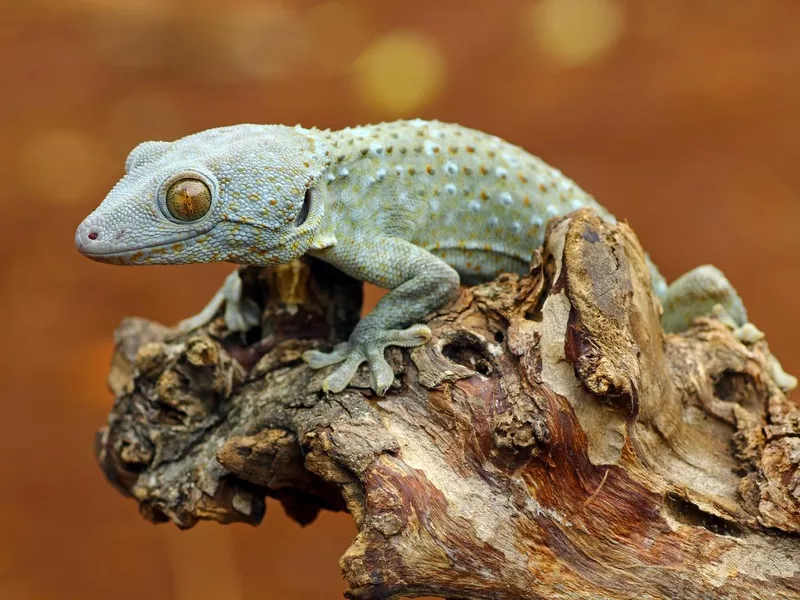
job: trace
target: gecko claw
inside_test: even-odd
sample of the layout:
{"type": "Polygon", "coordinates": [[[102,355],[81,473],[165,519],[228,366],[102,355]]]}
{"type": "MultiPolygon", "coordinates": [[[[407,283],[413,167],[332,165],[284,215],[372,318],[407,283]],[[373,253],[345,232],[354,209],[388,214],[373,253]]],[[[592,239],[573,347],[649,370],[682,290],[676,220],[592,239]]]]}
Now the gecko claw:
{"type": "Polygon", "coordinates": [[[324,379],[322,386],[324,392],[336,393],[345,389],[350,383],[360,367],[365,361],[369,364],[371,387],[380,397],[384,395],[394,380],[394,373],[384,354],[387,346],[415,347],[427,343],[431,338],[431,330],[425,325],[415,325],[404,330],[396,330],[382,331],[359,335],[354,334],[351,341],[339,344],[329,353],[311,349],[303,354],[303,358],[314,370],[337,364],[341,365],[324,379]]]}

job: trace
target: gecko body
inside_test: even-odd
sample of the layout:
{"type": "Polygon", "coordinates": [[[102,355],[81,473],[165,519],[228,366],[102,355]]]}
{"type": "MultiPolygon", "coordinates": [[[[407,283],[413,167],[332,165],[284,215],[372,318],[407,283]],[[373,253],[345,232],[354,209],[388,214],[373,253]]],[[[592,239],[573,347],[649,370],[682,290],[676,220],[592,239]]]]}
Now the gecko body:
{"type": "MultiPolygon", "coordinates": [[[[519,147],[491,135],[457,125],[416,119],[329,131],[272,125],[238,125],[208,130],[171,142],[146,142],[133,149],[126,162],[126,174],[76,232],[76,247],[89,258],[119,264],[173,264],[220,261],[259,266],[283,263],[308,253],[352,276],[390,290],[372,311],[359,322],[348,341],[327,353],[312,350],[304,357],[313,368],[340,365],[325,379],[324,388],[336,392],[347,386],[361,364],[368,362],[374,390],[384,395],[394,376],[383,354],[386,346],[418,346],[429,340],[430,330],[416,322],[445,303],[461,282],[474,283],[506,271],[525,272],[533,249],[541,245],[548,219],[588,206],[610,220],[613,216],[564,174],[519,147]]],[[[719,304],[736,328],[747,324],[746,312],[736,292],[719,271],[709,266],[697,268],[669,287],[652,265],[653,288],[665,306],[664,325],[672,330],[687,327],[694,318],[719,304]]],[[[232,330],[244,330],[258,323],[257,308],[241,297],[241,284],[235,272],[200,314],[181,323],[188,330],[209,321],[224,304],[226,322],[232,330]]]]}

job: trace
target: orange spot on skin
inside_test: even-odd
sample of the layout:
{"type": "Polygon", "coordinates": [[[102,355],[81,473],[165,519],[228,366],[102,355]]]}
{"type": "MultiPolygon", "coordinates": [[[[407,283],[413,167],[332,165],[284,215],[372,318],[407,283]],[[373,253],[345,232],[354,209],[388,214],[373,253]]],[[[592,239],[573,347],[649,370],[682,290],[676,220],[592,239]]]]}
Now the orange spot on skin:
{"type": "Polygon", "coordinates": [[[448,149],[448,151],[452,154],[454,154],[458,153],[458,148],[453,146],[449,146],[448,149]]]}
{"type": "Polygon", "coordinates": [[[523,199],[523,205],[527,207],[530,206],[531,202],[529,196],[526,195],[523,199]]]}
{"type": "Polygon", "coordinates": [[[269,204],[273,206],[277,205],[277,200],[273,198],[274,199],[270,199],[269,204]]]}
{"type": "Polygon", "coordinates": [[[466,175],[471,175],[472,173],[472,169],[469,167],[464,165],[463,170],[466,175]]]}
{"type": "Polygon", "coordinates": [[[486,192],[487,191],[482,190],[480,193],[480,198],[485,201],[486,200],[488,200],[489,196],[486,192]]]}
{"type": "Polygon", "coordinates": [[[135,253],[130,257],[131,262],[132,261],[137,261],[141,259],[144,255],[144,252],[140,251],[139,251],[135,253]]]}
{"type": "Polygon", "coordinates": [[[408,173],[409,175],[413,175],[416,173],[416,169],[413,167],[409,167],[408,169],[408,173]]]}
{"type": "Polygon", "coordinates": [[[538,187],[541,192],[546,192],[547,188],[544,184],[540,183],[538,187]]]}
{"type": "Polygon", "coordinates": [[[523,183],[523,184],[528,182],[528,180],[522,173],[518,173],[518,177],[521,183],[523,183]]]}
{"type": "Polygon", "coordinates": [[[432,149],[435,154],[440,152],[440,147],[438,146],[434,146],[432,149]]]}
{"type": "Polygon", "coordinates": [[[481,174],[484,175],[488,174],[488,170],[486,166],[484,165],[480,165],[479,169],[481,174]]]}
{"type": "Polygon", "coordinates": [[[435,173],[435,169],[429,164],[427,165],[426,166],[426,171],[428,174],[432,175],[435,173]]]}
{"type": "Polygon", "coordinates": [[[475,151],[475,147],[473,146],[466,146],[466,151],[469,153],[474,153],[475,151]]]}
{"type": "Polygon", "coordinates": [[[385,147],[385,152],[388,154],[392,154],[393,150],[393,146],[392,145],[385,147]]]}
{"type": "Polygon", "coordinates": [[[176,243],[172,245],[172,250],[176,252],[181,251],[186,246],[182,243],[176,243]]]}

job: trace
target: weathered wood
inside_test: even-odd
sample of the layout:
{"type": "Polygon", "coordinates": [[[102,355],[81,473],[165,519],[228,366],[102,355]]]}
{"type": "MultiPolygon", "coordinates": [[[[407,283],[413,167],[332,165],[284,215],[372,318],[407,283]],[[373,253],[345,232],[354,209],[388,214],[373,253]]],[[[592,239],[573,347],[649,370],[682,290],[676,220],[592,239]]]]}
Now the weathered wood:
{"type": "Polygon", "coordinates": [[[312,372],[301,360],[302,350],[343,339],[359,313],[360,286],[317,263],[298,262],[276,270],[248,271],[250,293],[265,305],[263,341],[227,335],[220,320],[187,337],[143,320],[126,319],[117,331],[117,350],[109,381],[117,398],[107,426],[98,433],[98,458],[109,480],[138,501],[143,516],[189,528],[200,519],[258,524],[265,512],[264,496],[278,497],[293,518],[309,523],[320,509],[349,510],[360,533],[340,561],[353,599],[431,596],[471,599],[798,598],[800,589],[800,408],[788,400],[769,376],[767,342],[744,346],[719,320],[703,319],[683,335],[665,335],[659,324],[659,306],[651,291],[643,252],[628,226],[607,224],[586,210],[552,223],[527,276],[503,275],[484,285],[463,289],[459,297],[428,320],[434,340],[422,349],[389,351],[398,378],[386,398],[373,397],[363,376],[341,394],[327,396],[319,390],[325,372],[312,372]]]}

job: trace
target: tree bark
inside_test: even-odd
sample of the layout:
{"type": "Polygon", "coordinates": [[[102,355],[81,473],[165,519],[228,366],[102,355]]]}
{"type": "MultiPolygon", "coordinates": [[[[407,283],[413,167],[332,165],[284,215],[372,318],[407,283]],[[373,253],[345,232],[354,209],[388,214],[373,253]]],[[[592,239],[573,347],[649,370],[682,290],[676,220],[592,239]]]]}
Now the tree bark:
{"type": "Polygon", "coordinates": [[[262,329],[249,338],[227,333],[221,319],[187,336],[143,319],[127,319],[119,326],[109,384],[116,397],[108,425],[97,434],[97,456],[106,475],[120,490],[136,499],[145,518],[191,528],[200,519],[258,524],[265,513],[265,495],[279,499],[292,519],[309,524],[321,509],[350,511],[360,533],[339,562],[354,599],[430,596],[465,599],[800,598],[800,408],[786,398],[770,376],[766,341],[744,346],[718,319],[704,318],[683,335],[665,335],[642,249],[628,226],[608,224],[586,209],[550,223],[544,247],[535,253],[528,276],[505,274],[488,283],[461,290],[459,297],[426,320],[434,335],[427,347],[387,351],[398,377],[385,398],[374,397],[361,373],[342,394],[321,393],[323,376],[302,363],[302,351],[344,340],[360,312],[361,286],[319,262],[298,262],[270,269],[243,269],[247,292],[265,307],[262,329]]]}

